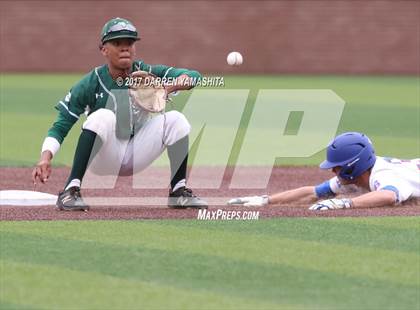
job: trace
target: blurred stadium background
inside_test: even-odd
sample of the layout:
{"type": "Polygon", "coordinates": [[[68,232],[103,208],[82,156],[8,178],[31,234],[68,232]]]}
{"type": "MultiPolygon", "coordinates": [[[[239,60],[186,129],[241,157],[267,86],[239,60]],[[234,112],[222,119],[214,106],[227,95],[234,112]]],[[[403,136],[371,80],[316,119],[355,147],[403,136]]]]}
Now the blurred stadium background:
{"type": "Polygon", "coordinates": [[[221,73],[268,74],[302,73],[325,74],[337,73],[342,74],[418,74],[419,37],[418,33],[419,5],[417,1],[307,1],[94,1],[1,1],[1,72],[85,72],[104,62],[98,50],[99,36],[103,23],[115,16],[125,17],[133,21],[139,30],[142,40],[138,46],[138,53],[142,58],[156,63],[173,64],[182,67],[192,67],[207,73],[221,73]],[[226,54],[233,49],[242,52],[245,58],[244,66],[232,69],[225,64],[226,54]]]}

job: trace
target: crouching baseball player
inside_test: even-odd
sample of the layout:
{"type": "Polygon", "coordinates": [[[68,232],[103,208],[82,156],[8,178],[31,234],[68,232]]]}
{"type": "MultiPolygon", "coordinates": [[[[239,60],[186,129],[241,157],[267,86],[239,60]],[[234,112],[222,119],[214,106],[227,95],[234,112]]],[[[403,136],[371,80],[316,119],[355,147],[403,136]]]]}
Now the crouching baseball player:
{"type": "Polygon", "coordinates": [[[207,203],[195,195],[186,186],[186,179],[190,125],[184,115],[176,111],[155,113],[134,103],[137,99],[146,100],[152,95],[160,96],[157,100],[160,106],[170,92],[190,89],[195,85],[184,81],[200,78],[200,74],[196,71],[171,67],[163,65],[150,65],[140,61],[135,61],[135,42],[140,40],[137,30],[129,20],[115,17],[104,25],[101,35],[100,50],[108,64],[93,69],[73,87],[64,99],[57,104],[58,118],[49,131],[42,146],[41,157],[32,174],[33,181],[46,182],[51,175],[51,161],[69,131],[82,113],[87,112],[88,116],[82,127],[82,131],[79,138],[70,175],[64,189],[59,195],[56,206],[61,210],[89,210],[81,196],[80,191],[82,180],[88,167],[101,176],[112,172],[106,170],[115,163],[119,165],[117,173],[123,171],[126,175],[138,172],[146,168],[167,149],[171,168],[171,176],[168,206],[172,208],[207,208],[207,203]],[[133,84],[132,77],[144,77],[144,73],[154,77],[171,79],[175,82],[163,86],[131,93],[133,84]]]}
{"type": "Polygon", "coordinates": [[[347,132],[336,137],[327,147],[327,159],[319,165],[321,169],[331,169],[336,176],[316,186],[306,186],[268,196],[269,195],[259,196],[234,198],[227,202],[231,205],[258,206],[295,202],[313,202],[321,200],[311,206],[309,210],[325,210],[349,208],[378,207],[398,204],[413,197],[420,197],[420,159],[406,160],[376,156],[371,142],[367,136],[361,133],[353,132],[347,132]],[[369,192],[354,198],[333,199],[335,195],[348,193],[355,186],[369,191],[369,192]]]}

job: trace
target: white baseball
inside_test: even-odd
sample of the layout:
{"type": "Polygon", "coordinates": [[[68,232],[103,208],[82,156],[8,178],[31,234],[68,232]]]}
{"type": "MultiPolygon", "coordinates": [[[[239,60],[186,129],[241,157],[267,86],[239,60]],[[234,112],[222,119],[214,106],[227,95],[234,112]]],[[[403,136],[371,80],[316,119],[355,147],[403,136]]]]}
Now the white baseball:
{"type": "Polygon", "coordinates": [[[242,55],[238,52],[234,51],[235,52],[230,52],[227,57],[227,63],[232,66],[238,66],[242,64],[243,63],[243,59],[242,55]]]}

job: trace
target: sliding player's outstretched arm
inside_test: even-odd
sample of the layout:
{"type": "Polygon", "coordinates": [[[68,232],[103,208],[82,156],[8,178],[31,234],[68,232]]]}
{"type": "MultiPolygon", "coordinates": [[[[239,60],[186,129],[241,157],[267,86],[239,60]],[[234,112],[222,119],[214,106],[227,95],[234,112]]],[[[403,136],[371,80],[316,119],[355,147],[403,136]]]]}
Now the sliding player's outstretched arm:
{"type": "Polygon", "coordinates": [[[270,196],[267,195],[242,197],[234,198],[228,201],[228,205],[242,205],[248,207],[252,207],[253,206],[257,207],[261,206],[282,204],[286,203],[299,202],[312,202],[318,199],[314,186],[305,186],[294,189],[282,192],[277,193],[270,196]]]}

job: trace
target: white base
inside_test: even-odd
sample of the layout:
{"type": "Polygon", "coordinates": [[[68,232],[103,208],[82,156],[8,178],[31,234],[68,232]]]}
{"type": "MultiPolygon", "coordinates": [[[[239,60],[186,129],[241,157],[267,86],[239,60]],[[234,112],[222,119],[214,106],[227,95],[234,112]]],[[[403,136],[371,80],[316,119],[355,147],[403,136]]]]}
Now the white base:
{"type": "Polygon", "coordinates": [[[2,190],[0,193],[0,205],[26,206],[52,205],[55,205],[58,196],[50,194],[41,192],[20,190],[2,190]]]}

